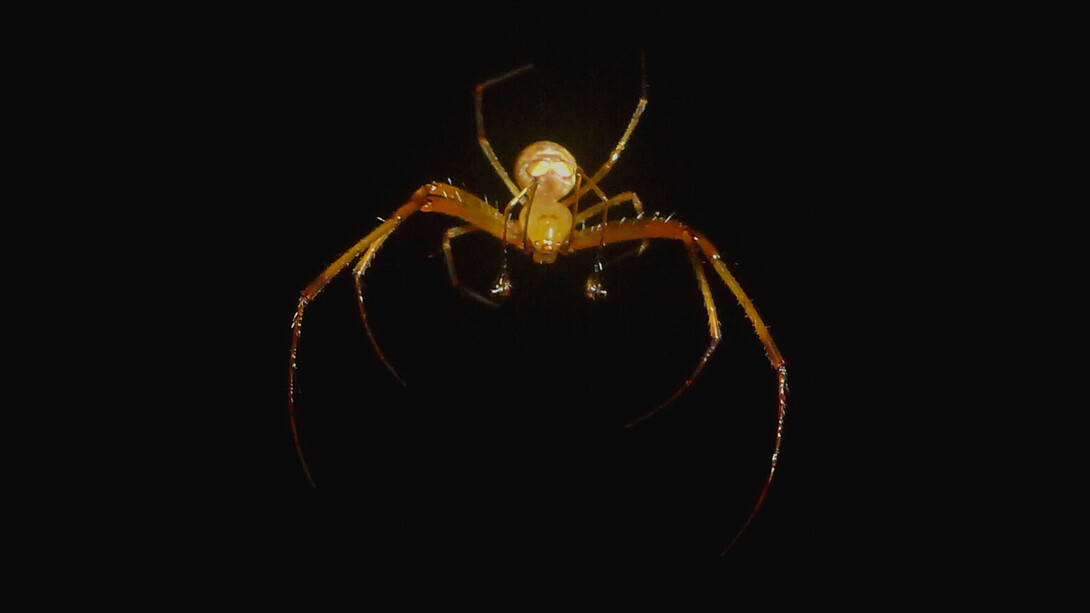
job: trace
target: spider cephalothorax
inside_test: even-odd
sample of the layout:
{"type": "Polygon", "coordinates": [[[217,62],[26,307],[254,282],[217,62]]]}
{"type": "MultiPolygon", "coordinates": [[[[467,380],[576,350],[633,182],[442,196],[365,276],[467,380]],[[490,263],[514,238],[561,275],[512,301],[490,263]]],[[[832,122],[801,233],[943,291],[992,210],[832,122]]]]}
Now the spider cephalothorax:
{"type": "Polygon", "coordinates": [[[546,263],[554,261],[560,249],[568,244],[573,224],[573,217],[570,209],[559,201],[576,187],[577,179],[577,165],[571,153],[561,145],[548,141],[539,141],[524,149],[515,161],[515,178],[520,188],[532,190],[532,198],[519,214],[519,226],[532,253],[535,262],[546,263]]]}

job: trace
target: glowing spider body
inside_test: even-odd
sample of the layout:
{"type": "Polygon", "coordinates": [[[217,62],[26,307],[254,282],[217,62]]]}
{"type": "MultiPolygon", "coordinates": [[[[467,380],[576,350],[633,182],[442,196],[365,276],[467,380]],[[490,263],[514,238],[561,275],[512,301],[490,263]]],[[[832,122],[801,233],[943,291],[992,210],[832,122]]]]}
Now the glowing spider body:
{"type": "Polygon", "coordinates": [[[502,241],[504,255],[500,272],[490,293],[495,299],[508,295],[513,288],[507,271],[507,251],[512,247],[522,250],[540,264],[554,263],[559,255],[596,247],[598,255],[586,285],[587,297],[594,299],[606,296],[601,280],[601,253],[606,244],[641,240],[640,252],[650,239],[680,240],[686,247],[707,312],[710,343],[691,374],[674,394],[630,425],[640,422],[666,407],[693,383],[722,338],[716,307],[703,266],[707,262],[735,296],[764,347],[777,378],[778,420],[769,472],[751,514],[726,549],[730,549],[752,521],[768,492],[776,467],[782,438],[787,390],[785,363],[759,313],[728,269],[715,247],[700,233],[673,219],[645,215],[638,195],[627,191],[609,198],[597,185],[620,157],[647,103],[646,93],[642,94],[626,129],[606,162],[592,175],[587,176],[569,151],[559,144],[547,141],[535,142],[522,151],[515,162],[515,182],[508,175],[485,136],[482,108],[483,89],[529,69],[529,65],[478,85],[475,90],[476,114],[479,145],[513,196],[502,211],[459,187],[435,181],[419,188],[403,206],[329,266],[302,291],[292,324],[289,377],[289,412],[294,443],[308,481],[315,484],[304,456],[295,419],[296,360],[304,310],[335,276],[351,265],[356,284],[359,311],[379,358],[398,381],[405,384],[379,348],[368,324],[360,281],[382,245],[404,220],[416,212],[440,213],[460,219],[467,224],[449,229],[444,236],[443,248],[451,283],[476,299],[492,303],[491,298],[459,286],[452,255],[451,240],[468,232],[483,231],[502,241]],[[635,217],[610,222],[609,209],[630,202],[636,213],[635,217]],[[580,212],[579,199],[593,192],[601,200],[580,212]],[[601,221],[591,227],[585,223],[595,217],[601,221]],[[513,217],[514,209],[521,208],[517,217],[513,217]]]}

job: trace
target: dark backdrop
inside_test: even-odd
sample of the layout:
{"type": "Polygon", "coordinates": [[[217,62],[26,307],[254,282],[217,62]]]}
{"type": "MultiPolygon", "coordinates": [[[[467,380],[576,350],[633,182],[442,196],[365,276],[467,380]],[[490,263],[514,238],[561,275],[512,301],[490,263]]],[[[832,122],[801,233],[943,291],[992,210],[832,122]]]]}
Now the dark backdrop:
{"type": "MultiPolygon", "coordinates": [[[[884,222],[873,207],[902,205],[906,196],[882,186],[892,162],[874,146],[905,131],[897,74],[908,76],[901,51],[883,47],[880,22],[867,31],[771,15],[683,19],[659,24],[650,14],[627,22],[512,19],[501,24],[421,19],[407,23],[298,21],[286,16],[240,20],[194,33],[163,66],[172,109],[169,134],[178,141],[175,194],[195,227],[182,244],[203,266],[196,283],[202,306],[176,321],[178,339],[201,356],[186,363],[195,397],[178,416],[179,430],[195,432],[189,474],[199,493],[186,497],[202,533],[222,534],[274,558],[318,562],[330,551],[365,560],[413,559],[458,566],[467,558],[562,563],[579,560],[657,564],[722,563],[736,568],[817,567],[848,540],[843,529],[869,514],[870,463],[851,460],[874,443],[867,435],[827,434],[841,426],[867,431],[846,408],[866,401],[863,389],[829,383],[852,380],[851,364],[868,361],[873,343],[844,287],[857,287],[861,246],[884,222]],[[291,443],[287,412],[289,325],[302,287],[431,179],[448,180],[496,203],[506,192],[476,144],[472,94],[474,84],[530,62],[536,69],[487,91],[484,117],[491,143],[506,166],[526,144],[543,138],[561,142],[591,171],[603,162],[625,127],[640,93],[641,52],[646,59],[648,108],[619,162],[601,186],[608,194],[634,189],[649,210],[675,215],[714,242],[766,321],[789,365],[791,393],[780,467],[764,508],[728,558],[717,556],[746,518],[767,472],[775,425],[776,378],[735,298],[709,270],[725,336],[702,375],[669,410],[629,431],[623,425],[661,402],[688,376],[707,344],[706,314],[682,246],[665,240],[606,269],[607,300],[591,303],[581,294],[594,254],[581,253],[544,267],[512,255],[513,295],[498,311],[465,299],[449,286],[440,249],[441,233],[452,221],[429,215],[412,216],[389,240],[366,277],[366,297],[375,336],[409,386],[401,389],[375,356],[359,320],[349,273],[335,280],[307,310],[300,352],[299,426],[318,490],[308,487],[291,443]]],[[[498,243],[474,236],[455,243],[462,281],[484,291],[499,269],[498,243]]]]}

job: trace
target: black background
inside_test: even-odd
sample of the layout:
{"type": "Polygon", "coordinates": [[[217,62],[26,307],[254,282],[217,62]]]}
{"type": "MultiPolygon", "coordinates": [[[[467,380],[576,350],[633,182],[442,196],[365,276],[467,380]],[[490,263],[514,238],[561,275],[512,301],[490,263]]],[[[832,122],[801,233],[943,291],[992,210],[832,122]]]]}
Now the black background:
{"type": "MultiPolygon", "coordinates": [[[[880,370],[866,371],[881,347],[867,325],[876,235],[894,223],[887,211],[908,203],[912,188],[889,177],[911,153],[918,114],[936,92],[914,89],[923,42],[889,45],[884,38],[905,35],[879,19],[866,29],[801,15],[689,15],[668,22],[641,14],[610,18],[419,16],[403,19],[238,15],[185,32],[150,69],[165,116],[152,129],[176,145],[161,169],[170,178],[163,197],[185,211],[172,229],[196,303],[171,326],[172,341],[196,355],[180,366],[185,398],[171,423],[191,446],[181,469],[193,491],[178,495],[181,533],[232,559],[289,560],[288,564],[415,565],[462,570],[474,564],[636,564],[647,570],[696,564],[752,572],[820,574],[833,551],[849,561],[874,520],[873,476],[885,469],[857,458],[876,452],[864,412],[880,370]],[[694,276],[681,245],[665,240],[606,269],[607,300],[591,303],[581,293],[594,256],[589,250],[545,267],[512,255],[513,296],[497,311],[463,298],[449,285],[440,248],[441,231],[455,222],[423,213],[410,218],[385,245],[365,279],[371,329],[409,387],[401,389],[375,355],[359,319],[349,270],[333,281],[306,311],[299,360],[299,427],[318,489],[308,487],[292,445],[287,412],[289,327],[301,288],[430,180],[448,180],[496,203],[506,192],[476,143],[472,93],[475,84],[530,62],[536,69],[487,90],[483,108],[490,142],[508,168],[522,147],[541,138],[563,143],[588,170],[600,166],[623,131],[641,92],[641,52],[646,59],[648,108],[619,162],[601,185],[608,194],[634,189],[648,210],[671,214],[712,240],[764,318],[788,364],[791,390],[780,466],[763,509],[728,557],[718,555],[747,517],[768,471],[775,426],[776,377],[731,292],[711,273],[724,338],[700,378],[668,410],[630,430],[624,424],[661,403],[688,376],[708,342],[707,321],[694,276]]],[[[470,236],[454,243],[462,282],[484,291],[499,269],[497,242],[470,236]]]]}

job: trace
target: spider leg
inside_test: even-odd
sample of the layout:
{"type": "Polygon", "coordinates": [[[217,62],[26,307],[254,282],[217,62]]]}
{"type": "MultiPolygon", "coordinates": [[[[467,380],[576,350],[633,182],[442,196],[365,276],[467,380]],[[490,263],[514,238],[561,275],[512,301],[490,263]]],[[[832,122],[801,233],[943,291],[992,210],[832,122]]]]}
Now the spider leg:
{"type": "Polygon", "coordinates": [[[766,326],[753,304],[729,270],[714,245],[698,232],[675,220],[646,217],[642,219],[608,223],[602,228],[591,228],[573,231],[571,246],[572,251],[596,247],[603,243],[601,234],[605,233],[605,244],[657,238],[679,240],[685,243],[695,245],[734,295],[753,327],[773,368],[779,370],[785,363],[766,326]]]}
{"type": "MultiPolygon", "coordinates": [[[[358,242],[331,264],[302,291],[291,325],[292,333],[289,357],[288,404],[290,426],[294,444],[308,482],[314,487],[315,483],[303,452],[296,419],[296,390],[298,386],[297,358],[305,308],[321,293],[331,280],[358,258],[362,257],[354,268],[359,291],[362,277],[378,249],[406,217],[418,211],[441,213],[456,217],[496,237],[521,245],[521,233],[516,226],[509,232],[503,215],[493,207],[464,190],[443,183],[430,183],[417,190],[410,200],[397,209],[392,216],[358,242]]],[[[382,355],[372,335],[371,340],[383,361],[395,376],[400,379],[382,355]]],[[[366,325],[366,315],[360,294],[359,305],[366,325]]]]}
{"type": "Polygon", "coordinates": [[[457,289],[464,295],[490,307],[497,308],[498,304],[475,290],[461,285],[458,278],[453,258],[453,251],[451,243],[452,239],[472,232],[481,231],[481,229],[470,225],[459,226],[448,229],[444,234],[442,245],[447,271],[452,284],[457,289]]]}
{"type": "Polygon", "coordinates": [[[295,393],[298,378],[297,365],[298,346],[301,335],[304,311],[307,305],[317,297],[329,282],[335,276],[364,251],[368,251],[377,239],[383,241],[400,223],[403,219],[420,208],[424,201],[417,199],[415,194],[413,199],[398,209],[393,216],[358,242],[333,263],[305,288],[301,294],[292,322],[292,336],[290,349],[289,384],[288,405],[291,430],[297,453],[308,481],[312,487],[316,487],[315,483],[304,456],[295,416],[295,393]]]}
{"type": "Polygon", "coordinates": [[[693,267],[704,302],[707,314],[710,339],[710,343],[691,375],[684,382],[671,396],[657,407],[629,423],[626,427],[631,427],[664,409],[689,388],[703,369],[721,339],[721,325],[718,319],[716,306],[694,242],[684,239],[686,246],[686,252],[693,267]]]}
{"type": "Polygon", "coordinates": [[[478,141],[486,158],[490,163],[513,195],[518,195],[519,189],[509,176],[506,170],[500,162],[486,137],[482,110],[483,92],[485,88],[515,76],[534,67],[530,64],[516,69],[477,85],[474,94],[478,141]]]}
{"type": "Polygon", "coordinates": [[[527,250],[526,239],[524,235],[521,244],[508,238],[508,229],[512,224],[511,217],[514,207],[525,197],[531,207],[538,183],[536,177],[527,187],[516,193],[505,208],[503,215],[503,230],[500,236],[502,244],[501,270],[491,290],[492,295],[503,298],[509,295],[512,288],[508,271],[508,259],[507,259],[509,244],[517,244],[525,251],[527,250]]]}
{"type": "MultiPolygon", "coordinates": [[[[606,215],[606,209],[630,201],[635,211],[637,220],[643,217],[644,211],[642,204],[637,194],[631,191],[623,192],[611,198],[607,198],[597,185],[592,185],[592,189],[598,194],[602,201],[586,209],[574,218],[573,225],[577,223],[585,224],[586,219],[595,216],[601,209],[603,225],[607,222],[606,215]]],[[[649,239],[643,239],[634,254],[641,255],[649,244],[649,239]]]]}
{"type": "MultiPolygon", "coordinates": [[[[610,198],[595,184],[591,184],[591,189],[596,192],[602,201],[576,214],[573,219],[573,226],[577,224],[585,224],[586,220],[596,215],[601,215],[599,246],[596,255],[594,266],[586,284],[586,295],[593,300],[599,297],[605,297],[607,293],[603,286],[602,275],[604,268],[602,259],[605,243],[605,229],[608,223],[608,212],[611,207],[630,201],[637,213],[637,218],[643,217],[643,209],[641,201],[635,193],[630,191],[622,193],[610,198]]],[[[636,253],[641,255],[648,243],[648,239],[643,239],[636,253]]],[[[579,200],[575,197],[572,204],[579,200]]],[[[632,254],[624,254],[623,258],[632,254]]]]}
{"type": "Polygon", "coordinates": [[[715,307],[697,250],[704,256],[738,301],[764,348],[768,359],[777,376],[777,425],[769,470],[762,489],[748,518],[724,550],[724,554],[731,549],[756,516],[769,490],[777,465],[782,442],[788,389],[786,364],[774,342],[768,329],[751,301],[727,267],[714,245],[702,235],[678,222],[656,218],[624,223],[608,223],[608,234],[605,227],[575,232],[571,244],[573,250],[596,247],[604,243],[661,238],[679,240],[685,243],[703,295],[709,320],[709,328],[712,341],[693,374],[674,395],[654,410],[632,422],[630,426],[662,410],[692,384],[718,343],[719,333],[715,307]]]}
{"type": "Polygon", "coordinates": [[[478,231],[480,229],[467,225],[450,228],[444,234],[442,245],[448,275],[453,286],[459,287],[460,285],[453,259],[453,251],[451,243],[452,239],[474,231],[478,231]]]}
{"type": "Polygon", "coordinates": [[[576,195],[579,196],[594,188],[601,179],[608,173],[619,158],[632,134],[647,104],[647,85],[644,58],[641,53],[641,94],[634,112],[621,138],[615,146],[608,159],[593,176],[588,179],[588,184],[576,195]]]}
{"type": "Polygon", "coordinates": [[[379,248],[392,233],[392,228],[390,231],[377,237],[368,248],[364,255],[358,261],[353,270],[354,281],[357,297],[357,305],[367,335],[377,355],[391,374],[402,386],[407,385],[397,372],[381,350],[369,324],[363,297],[362,278],[372,261],[379,248]]]}
{"type": "Polygon", "coordinates": [[[638,217],[642,217],[643,213],[642,203],[637,195],[632,191],[623,192],[612,197],[607,197],[595,184],[590,188],[599,194],[601,201],[589,207],[578,212],[573,219],[573,225],[585,224],[587,220],[600,213],[604,215],[607,208],[612,207],[630,201],[637,214],[638,217]]]}

